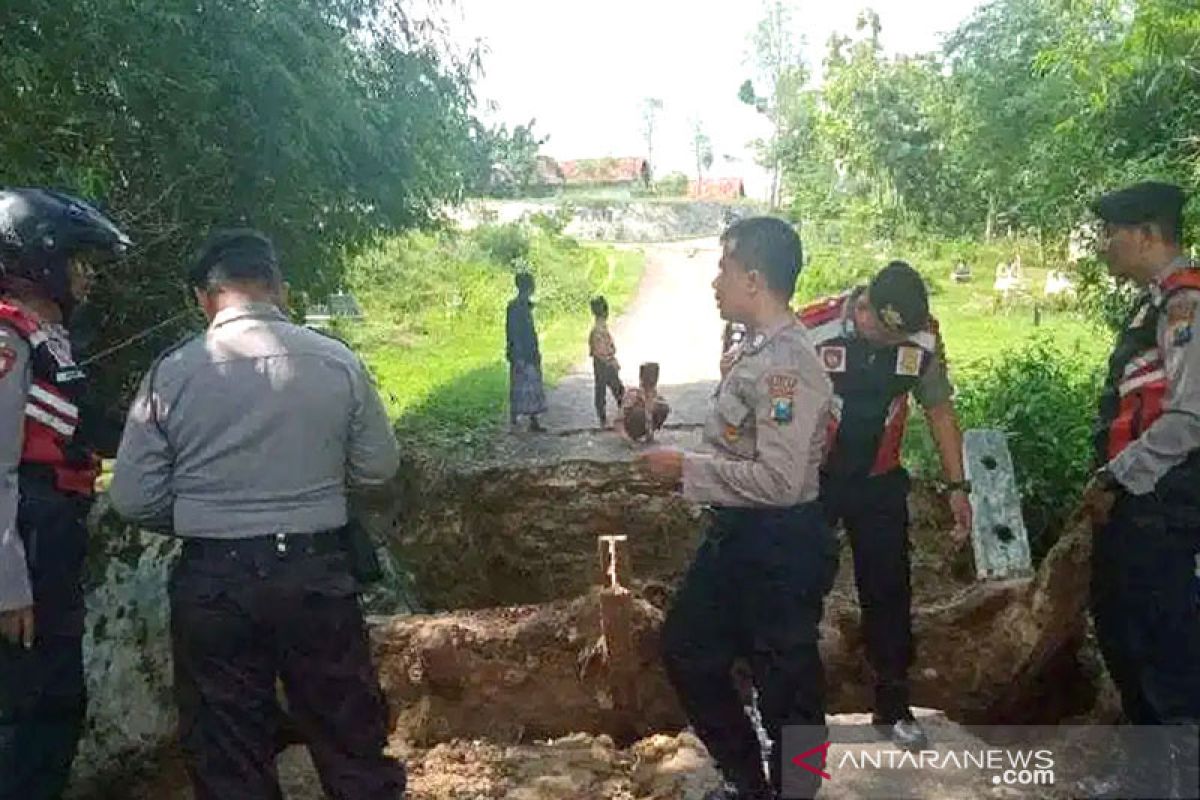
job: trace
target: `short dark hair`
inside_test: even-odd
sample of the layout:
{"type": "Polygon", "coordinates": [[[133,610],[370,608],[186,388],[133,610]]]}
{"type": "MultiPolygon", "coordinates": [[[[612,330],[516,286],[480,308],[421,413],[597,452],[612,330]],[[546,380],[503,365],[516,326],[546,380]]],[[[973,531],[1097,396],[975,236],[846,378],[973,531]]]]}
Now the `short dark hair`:
{"type": "Polygon", "coordinates": [[[602,296],[595,296],[589,303],[591,311],[596,317],[607,317],[609,313],[609,307],[606,299],[602,296]]]}
{"type": "Polygon", "coordinates": [[[1187,201],[1187,196],[1183,189],[1175,184],[1147,181],[1105,194],[1092,204],[1091,209],[1101,220],[1115,225],[1136,226],[1151,224],[1156,226],[1164,239],[1173,244],[1181,244],[1183,231],[1183,208],[1187,201]]]}
{"type": "Polygon", "coordinates": [[[283,279],[273,242],[264,233],[251,229],[226,229],[216,231],[209,237],[196,256],[188,275],[190,284],[197,288],[211,288],[234,283],[254,283],[277,289],[282,283],[283,279]]]}
{"type": "Polygon", "coordinates": [[[527,290],[532,291],[536,285],[532,273],[522,271],[515,274],[514,281],[516,287],[518,291],[527,290]]]}
{"type": "Polygon", "coordinates": [[[794,293],[797,278],[802,268],[803,252],[800,238],[791,225],[781,219],[759,216],[739,220],[726,229],[720,238],[721,243],[727,245],[729,254],[748,269],[763,273],[771,290],[790,299],[794,293]]]}

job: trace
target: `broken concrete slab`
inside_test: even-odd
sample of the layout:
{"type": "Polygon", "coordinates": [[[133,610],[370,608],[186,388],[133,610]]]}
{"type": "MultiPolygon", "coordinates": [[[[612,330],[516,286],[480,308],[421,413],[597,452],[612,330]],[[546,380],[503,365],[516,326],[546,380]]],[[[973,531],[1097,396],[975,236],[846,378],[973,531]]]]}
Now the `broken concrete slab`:
{"type": "Polygon", "coordinates": [[[1030,576],[1033,570],[1028,536],[1022,515],[1020,494],[1017,489],[1013,463],[1004,432],[997,430],[973,429],[965,432],[963,439],[964,465],[967,479],[971,484],[971,502],[974,513],[972,536],[977,580],[999,580],[1030,576]]]}

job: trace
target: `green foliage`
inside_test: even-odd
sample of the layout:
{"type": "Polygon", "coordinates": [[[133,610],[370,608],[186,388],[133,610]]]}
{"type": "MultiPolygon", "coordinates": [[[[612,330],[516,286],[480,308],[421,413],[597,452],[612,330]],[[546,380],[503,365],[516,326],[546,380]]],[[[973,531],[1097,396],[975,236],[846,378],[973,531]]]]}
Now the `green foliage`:
{"type": "Polygon", "coordinates": [[[475,194],[496,197],[527,197],[541,182],[540,147],[547,142],[549,137],[539,137],[534,133],[535,119],[527,124],[515,126],[511,132],[505,124],[489,129],[477,127],[474,132],[469,190],[475,194]]]}
{"type": "MultiPolygon", "coordinates": [[[[1067,241],[1090,215],[1087,206],[1099,193],[1139,179],[1173,180],[1191,191],[1200,187],[1200,83],[1200,5],[1186,0],[994,0],[981,6],[933,53],[889,57],[882,49],[879,16],[865,11],[853,35],[832,37],[819,91],[802,81],[788,84],[771,103],[780,120],[777,153],[783,161],[787,206],[807,224],[834,219],[870,223],[872,235],[895,240],[916,230],[942,238],[993,239],[998,236],[1026,236],[1036,241],[1040,255],[1062,268],[1067,241]]],[[[1119,292],[1113,297],[1091,296],[1083,306],[1109,320],[1125,299],[1119,292]]],[[[746,100],[757,99],[753,84],[742,87],[746,100]]],[[[1196,233],[1200,218],[1193,213],[1189,228],[1196,233]]]]}
{"type": "MultiPolygon", "coordinates": [[[[1091,435],[1101,378],[1102,361],[1084,349],[1063,349],[1048,338],[1040,338],[977,363],[957,380],[956,405],[963,428],[996,428],[1007,434],[1035,559],[1040,559],[1055,541],[1092,469],[1091,435]]],[[[940,475],[936,452],[923,425],[918,425],[909,439],[910,461],[920,473],[940,475]]]]}
{"type": "Polygon", "coordinates": [[[515,223],[500,225],[482,225],[474,231],[474,239],[489,258],[498,263],[519,269],[528,258],[531,247],[531,235],[527,228],[515,223]]]}
{"type": "Polygon", "coordinates": [[[531,224],[483,227],[470,232],[411,233],[382,238],[350,261],[346,279],[368,315],[366,323],[344,326],[340,331],[362,354],[375,375],[403,440],[425,452],[474,452],[491,441],[507,407],[507,368],[504,360],[506,303],[515,295],[509,242],[520,241],[526,248],[523,259],[536,278],[535,312],[547,378],[552,381],[587,354],[586,337],[591,317],[587,302],[597,292],[607,296],[614,314],[620,314],[635,291],[643,267],[640,255],[580,244],[531,224]]]}
{"type": "Polygon", "coordinates": [[[654,182],[646,189],[636,188],[633,192],[633,197],[685,197],[688,192],[689,177],[681,172],[672,172],[654,182]]]}
{"type": "MultiPolygon", "coordinates": [[[[450,60],[441,46],[436,20],[414,20],[393,0],[301,0],[270,3],[236,0],[199,4],[182,0],[8,0],[0,5],[0,106],[3,110],[0,151],[7,184],[50,184],[96,198],[128,229],[138,247],[130,262],[102,276],[95,295],[100,349],[188,306],[181,279],[183,263],[212,227],[230,225],[258,226],[275,239],[296,295],[337,287],[344,253],[379,233],[428,224],[463,187],[463,163],[470,148],[471,64],[450,60]]],[[[98,374],[111,394],[119,394],[148,356],[188,326],[169,327],[99,366],[98,374]]]]}

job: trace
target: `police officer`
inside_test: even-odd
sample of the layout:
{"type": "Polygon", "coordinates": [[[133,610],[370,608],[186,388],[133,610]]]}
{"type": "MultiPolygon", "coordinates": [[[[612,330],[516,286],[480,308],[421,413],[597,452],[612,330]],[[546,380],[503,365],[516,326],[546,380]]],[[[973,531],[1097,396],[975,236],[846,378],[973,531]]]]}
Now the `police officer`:
{"type": "MultiPolygon", "coordinates": [[[[824,676],[818,648],[818,626],[836,568],[836,547],[817,502],[819,467],[831,401],[831,388],[807,334],[788,306],[801,265],[801,243],[791,226],[774,218],[749,218],[733,224],[722,237],[723,251],[713,288],[723,318],[746,324],[752,333],[726,366],[703,436],[711,453],[656,450],[642,456],[642,467],[668,484],[681,486],[685,498],[708,507],[704,539],[676,594],[662,631],[665,667],[694,729],[728,781],[709,798],[770,798],[780,791],[785,754],[781,752],[781,729],[786,725],[802,726],[797,743],[816,745],[824,739],[824,676]],[[769,780],[764,774],[758,739],[740,703],[729,672],[736,659],[745,659],[751,668],[765,730],[773,745],[769,780]]],[[[809,784],[789,787],[803,793],[815,793],[817,777],[801,770],[809,784]]]]}
{"type": "Polygon", "coordinates": [[[338,800],[397,800],[406,786],[403,766],[384,756],[387,711],[369,653],[364,621],[341,533],[347,522],[347,484],[379,484],[389,479],[398,468],[398,448],[381,402],[362,364],[341,342],[292,323],[285,317],[282,276],[271,241],[252,230],[218,232],[204,247],[188,278],[210,324],[205,332],[160,356],[144,379],[129,414],[117,458],[110,493],[115,510],[131,520],[171,528],[185,543],[170,578],[172,639],[181,739],[197,800],[263,800],[280,796],[274,762],[277,727],[276,680],[281,677],[291,714],[309,747],[327,794],[338,800]]]}
{"type": "Polygon", "coordinates": [[[62,796],[81,733],[86,701],[81,649],[84,609],[81,576],[87,542],[86,518],[92,499],[98,459],[86,434],[80,411],[86,386],[84,371],[75,363],[66,327],[76,303],[84,299],[94,263],[121,255],[131,241],[108,219],[82,200],[47,189],[0,189],[0,797],[4,800],[46,800],[62,796]]]}
{"type": "MultiPolygon", "coordinates": [[[[1111,273],[1142,288],[1109,361],[1107,380],[1101,399],[1095,441],[1096,474],[1085,492],[1084,503],[1094,521],[1091,602],[1098,641],[1108,669],[1120,692],[1124,714],[1133,725],[1200,724],[1200,616],[1197,611],[1200,535],[1200,353],[1196,314],[1200,299],[1200,271],[1184,256],[1181,248],[1184,194],[1179,187],[1158,183],[1143,183],[1103,196],[1092,208],[1105,224],[1103,254],[1111,273]]],[[[1195,788],[1195,752],[1190,755],[1192,792],[1195,788]]]]}
{"type": "Polygon", "coordinates": [[[927,738],[909,709],[908,670],[912,661],[911,598],[907,499],[910,480],[899,459],[912,394],[924,409],[950,485],[950,503],[957,525],[954,536],[961,542],[971,530],[971,511],[963,469],[961,441],[937,323],[930,317],[926,287],[917,270],[898,260],[883,268],[867,286],[809,305],[799,313],[816,346],[823,367],[832,381],[835,395],[827,455],[822,470],[822,501],[831,524],[843,523],[850,538],[868,658],[876,677],[874,724],[886,730],[896,744],[910,749],[924,746],[927,738]]]}

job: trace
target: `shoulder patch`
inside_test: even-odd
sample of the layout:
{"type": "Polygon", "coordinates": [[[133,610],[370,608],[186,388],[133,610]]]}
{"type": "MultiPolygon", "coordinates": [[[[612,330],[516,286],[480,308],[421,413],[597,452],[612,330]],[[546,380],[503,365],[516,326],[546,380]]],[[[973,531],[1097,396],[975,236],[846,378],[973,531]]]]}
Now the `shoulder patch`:
{"type": "Polygon", "coordinates": [[[895,374],[908,377],[916,377],[920,375],[924,351],[920,347],[908,345],[902,345],[897,348],[897,356],[895,374]]]}
{"type": "Polygon", "coordinates": [[[1192,341],[1195,318],[1198,301],[1194,293],[1177,294],[1168,301],[1167,308],[1167,318],[1166,341],[1173,346],[1182,346],[1192,341]]]}
{"type": "Polygon", "coordinates": [[[784,373],[769,373],[766,378],[770,408],[770,419],[780,425],[788,424],[792,421],[794,413],[795,392],[799,381],[796,376],[784,373]]]}
{"type": "Polygon", "coordinates": [[[847,368],[846,361],[846,347],[841,345],[819,346],[819,353],[822,365],[827,372],[834,373],[845,373],[847,368]]]}

